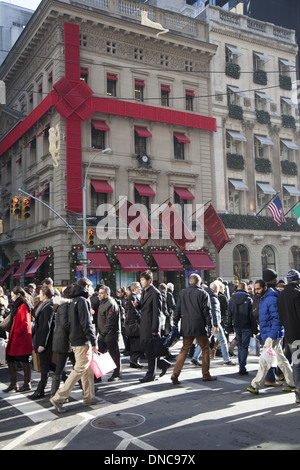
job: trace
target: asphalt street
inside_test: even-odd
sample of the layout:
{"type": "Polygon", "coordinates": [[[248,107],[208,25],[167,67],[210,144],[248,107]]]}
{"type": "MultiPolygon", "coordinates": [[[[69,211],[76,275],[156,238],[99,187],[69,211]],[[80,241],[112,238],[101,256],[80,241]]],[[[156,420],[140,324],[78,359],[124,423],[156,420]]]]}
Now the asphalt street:
{"type": "MultiPolygon", "coordinates": [[[[211,361],[211,374],[218,377],[214,382],[202,382],[201,369],[190,364],[190,357],[186,362],[180,378],[181,385],[174,386],[170,380],[172,367],[164,377],[143,385],[137,380],[144,375],[144,371],[129,368],[129,358],[122,356],[122,380],[117,382],[107,382],[107,375],[96,387],[96,395],[106,402],[89,408],[82,405],[82,390],[77,385],[73,390],[69,403],[65,404],[66,412],[59,415],[49,402],[51,379],[48,384],[45,397],[35,401],[28,398],[31,392],[21,393],[2,393],[9,383],[7,366],[0,366],[0,406],[1,411],[0,434],[0,450],[100,450],[104,464],[125,464],[135,468],[140,464],[196,464],[197,451],[204,450],[300,450],[300,406],[295,404],[294,392],[285,393],[279,388],[263,388],[258,396],[250,394],[246,389],[258,369],[258,357],[248,356],[248,376],[238,376],[238,366],[224,366],[220,356],[211,361]],[[134,461],[134,456],[141,460],[134,461]]],[[[40,373],[33,371],[33,389],[37,385],[40,373]]],[[[170,351],[175,355],[179,352],[181,341],[170,351]]],[[[21,385],[23,373],[19,370],[18,377],[21,385]]],[[[175,364],[175,358],[170,361],[175,364]]]]}

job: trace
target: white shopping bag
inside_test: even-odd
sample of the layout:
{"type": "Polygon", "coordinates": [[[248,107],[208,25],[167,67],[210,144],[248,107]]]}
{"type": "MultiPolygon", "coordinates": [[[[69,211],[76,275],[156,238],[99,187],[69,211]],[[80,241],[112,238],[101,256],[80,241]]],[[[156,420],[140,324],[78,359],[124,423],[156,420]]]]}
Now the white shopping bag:
{"type": "Polygon", "coordinates": [[[93,358],[90,363],[91,366],[96,377],[97,378],[101,377],[107,373],[113,370],[117,367],[115,363],[108,352],[102,354],[100,353],[95,353],[93,354],[93,358]]]}

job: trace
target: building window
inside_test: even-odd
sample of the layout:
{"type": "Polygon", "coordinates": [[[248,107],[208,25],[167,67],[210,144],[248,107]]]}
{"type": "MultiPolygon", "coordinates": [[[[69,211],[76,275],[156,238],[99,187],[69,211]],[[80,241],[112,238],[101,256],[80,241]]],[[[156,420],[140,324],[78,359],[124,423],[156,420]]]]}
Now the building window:
{"type": "Polygon", "coordinates": [[[292,246],[289,252],[289,269],[294,269],[298,271],[300,271],[300,247],[298,246],[292,246]]]}
{"type": "Polygon", "coordinates": [[[173,137],[174,143],[174,158],[180,160],[185,160],[185,144],[189,144],[190,142],[189,138],[184,134],[179,132],[174,132],[174,139],[173,137]]]}
{"type": "Polygon", "coordinates": [[[88,69],[81,68],[80,71],[80,80],[82,81],[86,81],[84,82],[88,83],[88,79],[89,73],[88,69]]]}
{"type": "Polygon", "coordinates": [[[107,41],[106,45],[106,49],[107,53],[112,54],[116,54],[116,43],[111,41],[107,41]]]}
{"type": "Polygon", "coordinates": [[[161,105],[164,106],[169,107],[169,103],[170,93],[171,90],[170,87],[162,85],[161,88],[161,105]]]}
{"type": "Polygon", "coordinates": [[[134,51],[134,59],[136,60],[143,61],[144,58],[143,49],[135,48],[134,51]]]}
{"type": "Polygon", "coordinates": [[[239,244],[234,248],[233,253],[233,269],[234,279],[235,281],[244,280],[249,280],[250,271],[249,254],[247,247],[245,245],[239,244]]]}
{"type": "Polygon", "coordinates": [[[229,211],[233,214],[237,215],[241,214],[241,206],[240,195],[240,191],[233,189],[235,188],[230,187],[229,190],[229,211]]]}
{"type": "Polygon", "coordinates": [[[160,55],[160,65],[163,66],[168,67],[169,65],[169,56],[164,54],[160,55]]]}
{"type": "Polygon", "coordinates": [[[261,258],[262,266],[262,270],[269,269],[271,269],[276,270],[275,255],[274,251],[272,247],[267,245],[262,249],[261,258]]]}
{"type": "Polygon", "coordinates": [[[185,71],[190,72],[192,72],[194,70],[194,66],[193,62],[189,61],[185,61],[185,71]]]}
{"type": "Polygon", "coordinates": [[[189,111],[194,111],[194,101],[195,93],[193,91],[187,90],[186,90],[185,94],[185,98],[186,110],[189,111]]]}
{"type": "Polygon", "coordinates": [[[116,75],[108,74],[107,77],[107,95],[110,96],[116,97],[117,95],[117,84],[118,78],[116,75]]]}
{"type": "Polygon", "coordinates": [[[91,194],[91,214],[94,215],[96,214],[97,210],[97,208],[101,205],[107,204],[108,202],[108,193],[96,192],[92,185],[91,194]]]}
{"type": "Polygon", "coordinates": [[[143,81],[139,80],[135,80],[135,100],[138,101],[143,102],[144,100],[144,88],[145,84],[143,81]]]}
{"type": "Polygon", "coordinates": [[[135,142],[135,152],[138,156],[139,155],[147,154],[147,138],[139,135],[137,132],[137,131],[134,132],[135,142]]]}

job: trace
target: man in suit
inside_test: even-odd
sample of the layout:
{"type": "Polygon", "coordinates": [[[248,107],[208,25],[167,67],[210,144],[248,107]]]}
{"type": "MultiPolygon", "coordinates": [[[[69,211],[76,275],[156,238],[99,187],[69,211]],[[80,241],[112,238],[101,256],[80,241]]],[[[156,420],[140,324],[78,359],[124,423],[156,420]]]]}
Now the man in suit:
{"type": "MultiPolygon", "coordinates": [[[[161,295],[158,289],[155,288],[153,284],[153,275],[151,271],[144,271],[140,277],[140,282],[143,290],[140,301],[140,305],[139,305],[141,315],[140,324],[140,337],[141,349],[146,352],[146,340],[159,335],[160,327],[160,317],[162,309],[162,302],[161,295]]],[[[156,359],[151,357],[147,357],[148,361],[148,369],[146,374],[140,381],[141,383],[153,381],[155,379],[156,359]]],[[[162,370],[160,376],[164,375],[171,364],[163,358],[158,361],[158,365],[162,370]]],[[[133,306],[138,306],[137,304],[133,306]]]]}

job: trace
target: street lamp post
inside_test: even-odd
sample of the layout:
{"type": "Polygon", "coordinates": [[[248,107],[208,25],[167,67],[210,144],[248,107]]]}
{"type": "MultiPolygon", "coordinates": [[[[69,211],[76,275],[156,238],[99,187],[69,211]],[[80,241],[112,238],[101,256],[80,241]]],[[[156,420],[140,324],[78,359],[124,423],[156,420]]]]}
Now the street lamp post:
{"type": "Polygon", "coordinates": [[[87,277],[87,266],[86,262],[87,258],[87,202],[86,198],[87,188],[87,176],[91,165],[97,156],[101,155],[102,154],[108,154],[112,153],[110,148],[106,148],[100,152],[95,155],[89,163],[87,169],[85,170],[82,191],[82,196],[83,210],[82,215],[83,215],[82,219],[83,233],[82,239],[83,251],[83,258],[84,262],[83,267],[84,277],[87,277]]]}

